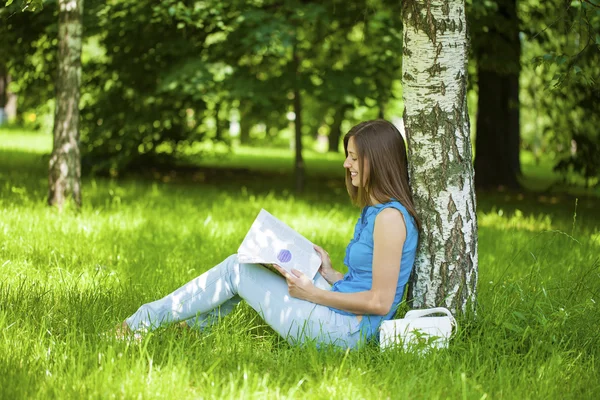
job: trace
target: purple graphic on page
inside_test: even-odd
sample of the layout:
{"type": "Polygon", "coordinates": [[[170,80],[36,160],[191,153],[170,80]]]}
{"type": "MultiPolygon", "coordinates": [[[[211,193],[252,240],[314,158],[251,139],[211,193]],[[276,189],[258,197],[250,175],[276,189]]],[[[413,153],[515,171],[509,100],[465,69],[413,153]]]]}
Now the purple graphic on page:
{"type": "Polygon", "coordinates": [[[290,251],[285,249],[283,249],[278,253],[277,258],[280,262],[285,263],[289,262],[292,258],[292,255],[290,251]]]}

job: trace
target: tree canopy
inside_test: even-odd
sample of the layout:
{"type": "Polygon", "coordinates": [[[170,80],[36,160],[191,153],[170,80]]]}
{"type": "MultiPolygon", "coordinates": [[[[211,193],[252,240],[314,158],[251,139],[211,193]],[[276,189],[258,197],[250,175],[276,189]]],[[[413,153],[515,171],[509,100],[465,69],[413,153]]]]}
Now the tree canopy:
{"type": "MultiPolygon", "coordinates": [[[[379,117],[400,119],[402,107],[401,68],[402,37],[401,4],[387,0],[362,0],[357,2],[294,0],[215,1],[107,1],[88,0],[84,12],[84,35],[81,110],[81,134],[84,169],[116,173],[154,163],[171,163],[182,154],[201,151],[192,144],[207,141],[250,143],[265,140],[289,147],[295,87],[302,97],[302,134],[307,137],[328,136],[331,151],[338,151],[340,131],[361,119],[379,117]],[[299,63],[295,71],[294,53],[299,63]]],[[[489,137],[505,136],[509,147],[491,145],[488,157],[481,149],[480,153],[494,169],[513,170],[513,179],[519,179],[518,153],[522,148],[553,159],[557,169],[581,174],[590,183],[596,183],[600,169],[593,154],[597,145],[600,39],[600,4],[597,0],[581,1],[496,0],[488,2],[466,2],[471,33],[470,92],[480,98],[476,140],[483,144],[489,137]],[[482,124],[484,112],[499,91],[485,83],[486,76],[512,76],[507,82],[516,82],[518,92],[501,99],[495,108],[504,107],[517,121],[505,125],[495,121],[509,118],[498,112],[487,113],[490,123],[482,124]]],[[[8,1],[0,12],[1,24],[0,71],[11,76],[10,90],[18,94],[22,123],[42,125],[42,116],[51,113],[56,72],[57,22],[56,1],[30,1],[8,1]]]]}

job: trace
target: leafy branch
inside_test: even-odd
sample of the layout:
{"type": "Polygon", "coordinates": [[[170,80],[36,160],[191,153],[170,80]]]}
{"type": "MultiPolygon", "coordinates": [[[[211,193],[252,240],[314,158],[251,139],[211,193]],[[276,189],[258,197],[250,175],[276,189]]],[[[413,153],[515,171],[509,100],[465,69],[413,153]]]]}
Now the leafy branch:
{"type": "Polygon", "coordinates": [[[600,4],[597,4],[593,2],[590,0],[581,0],[581,1],[590,5],[593,7],[598,8],[600,8],[600,4]]]}
{"type": "MultiPolygon", "coordinates": [[[[43,0],[27,0],[21,2],[21,6],[20,7],[22,12],[27,11],[35,11],[39,10],[43,8],[43,0]]],[[[7,7],[11,5],[14,1],[15,0],[6,0],[5,2],[5,6],[7,7]]]]}

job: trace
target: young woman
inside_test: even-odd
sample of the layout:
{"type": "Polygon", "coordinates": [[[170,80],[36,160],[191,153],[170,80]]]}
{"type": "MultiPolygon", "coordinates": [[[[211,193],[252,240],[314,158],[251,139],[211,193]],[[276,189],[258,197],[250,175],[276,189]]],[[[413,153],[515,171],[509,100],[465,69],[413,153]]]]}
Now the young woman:
{"type": "Polygon", "coordinates": [[[362,211],[355,228],[354,235],[347,248],[344,263],[349,269],[345,275],[334,269],[327,252],[315,244],[315,250],[321,255],[322,265],[314,281],[294,269],[291,274],[276,266],[284,277],[256,264],[242,264],[237,261],[237,255],[232,255],[219,264],[160,300],[143,305],[131,316],[125,320],[119,330],[123,333],[146,331],[168,323],[184,321],[189,327],[201,329],[213,323],[232,310],[237,303],[244,300],[263,317],[268,324],[291,344],[313,341],[318,345],[329,344],[345,348],[357,348],[366,340],[378,338],[378,328],[382,321],[392,318],[401,300],[413,266],[418,238],[419,221],[415,212],[408,180],[406,150],[402,136],[392,124],[383,120],[362,122],[352,128],[344,138],[346,178],[346,186],[351,199],[362,211]]]}

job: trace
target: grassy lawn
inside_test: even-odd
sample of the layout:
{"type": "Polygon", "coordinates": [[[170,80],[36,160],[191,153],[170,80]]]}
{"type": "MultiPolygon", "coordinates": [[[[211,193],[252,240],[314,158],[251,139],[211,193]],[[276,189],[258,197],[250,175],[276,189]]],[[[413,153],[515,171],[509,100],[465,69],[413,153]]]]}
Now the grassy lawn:
{"type": "MultiPolygon", "coordinates": [[[[260,320],[258,314],[243,304],[217,326],[201,334],[168,327],[145,337],[141,343],[120,342],[103,334],[138,308],[141,303],[161,297],[234,253],[260,208],[265,208],[329,251],[337,269],[344,270],[341,261],[359,211],[350,205],[342,184],[324,185],[317,177],[342,178],[342,156],[307,153],[307,166],[313,179],[306,194],[294,195],[281,183],[229,180],[220,184],[148,180],[87,178],[83,185],[84,207],[80,213],[68,211],[61,214],[45,206],[47,155],[52,140],[49,136],[0,130],[0,399],[29,398],[300,398],[347,399],[364,398],[473,399],[496,398],[598,398],[600,394],[600,311],[600,215],[598,199],[587,193],[581,198],[560,194],[478,193],[479,270],[478,317],[460,321],[460,329],[449,349],[421,356],[394,350],[382,352],[375,346],[347,353],[324,349],[291,347],[260,320]]],[[[246,149],[228,158],[207,163],[290,172],[292,157],[278,150],[246,149]]]]}

